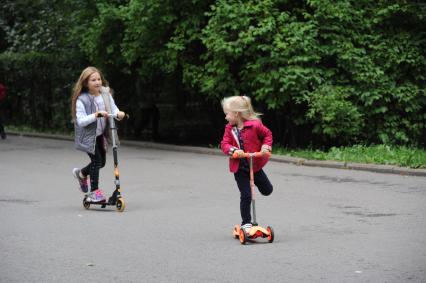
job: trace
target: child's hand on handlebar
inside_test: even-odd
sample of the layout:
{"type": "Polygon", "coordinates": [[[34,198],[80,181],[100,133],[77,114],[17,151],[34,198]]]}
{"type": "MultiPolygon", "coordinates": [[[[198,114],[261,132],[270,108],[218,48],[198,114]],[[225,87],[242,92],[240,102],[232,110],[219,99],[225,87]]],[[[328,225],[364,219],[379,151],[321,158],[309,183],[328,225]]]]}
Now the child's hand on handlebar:
{"type": "Polygon", "coordinates": [[[97,111],[96,113],[96,117],[98,118],[102,117],[106,117],[108,116],[108,112],[104,111],[97,111]]]}
{"type": "Polygon", "coordinates": [[[244,151],[240,149],[235,150],[233,153],[235,157],[235,155],[239,156],[243,156],[244,155],[244,151]]]}
{"type": "Polygon", "coordinates": [[[262,144],[261,151],[262,153],[267,154],[265,153],[270,153],[271,151],[271,147],[265,144],[263,146],[262,144]]]}
{"type": "Polygon", "coordinates": [[[120,110],[117,114],[117,118],[118,120],[122,120],[125,116],[126,115],[125,112],[121,111],[120,110]]]}

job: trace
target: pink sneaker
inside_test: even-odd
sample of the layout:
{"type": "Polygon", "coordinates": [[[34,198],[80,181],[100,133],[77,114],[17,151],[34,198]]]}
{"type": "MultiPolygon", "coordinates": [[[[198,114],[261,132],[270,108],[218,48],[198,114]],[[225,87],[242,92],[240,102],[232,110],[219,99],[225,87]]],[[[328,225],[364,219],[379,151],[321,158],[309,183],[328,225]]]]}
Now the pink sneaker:
{"type": "Polygon", "coordinates": [[[98,189],[92,192],[88,195],[86,200],[90,202],[105,202],[106,200],[106,199],[102,191],[103,190],[98,189]]]}

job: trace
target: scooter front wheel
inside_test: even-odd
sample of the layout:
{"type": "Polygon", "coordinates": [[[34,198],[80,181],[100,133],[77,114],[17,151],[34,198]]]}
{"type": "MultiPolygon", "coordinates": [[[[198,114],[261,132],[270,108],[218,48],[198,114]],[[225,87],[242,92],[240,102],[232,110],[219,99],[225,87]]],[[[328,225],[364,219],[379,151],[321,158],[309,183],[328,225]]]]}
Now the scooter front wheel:
{"type": "Polygon", "coordinates": [[[118,198],[116,203],[116,207],[117,211],[122,212],[124,211],[125,207],[125,203],[123,198],[118,198]]]}
{"type": "Polygon", "coordinates": [[[269,234],[267,238],[269,243],[272,243],[274,240],[274,232],[272,228],[273,227],[267,226],[267,230],[268,234],[269,234]]]}

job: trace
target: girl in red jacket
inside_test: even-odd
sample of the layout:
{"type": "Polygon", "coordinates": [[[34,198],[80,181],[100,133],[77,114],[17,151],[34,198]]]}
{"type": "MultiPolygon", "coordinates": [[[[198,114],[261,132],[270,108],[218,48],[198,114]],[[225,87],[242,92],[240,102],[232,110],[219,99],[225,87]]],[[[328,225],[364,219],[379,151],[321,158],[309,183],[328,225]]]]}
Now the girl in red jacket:
{"type": "MultiPolygon", "coordinates": [[[[231,155],[235,152],[256,152],[260,151],[267,152],[271,151],[272,147],[272,132],[266,127],[262,123],[259,118],[259,114],[254,111],[249,97],[245,96],[233,96],[222,99],[222,105],[225,115],[225,119],[229,122],[226,126],[223,138],[221,142],[221,149],[226,155],[231,155]]],[[[230,167],[230,171],[234,173],[235,180],[240,191],[240,211],[242,219],[241,227],[247,231],[252,227],[250,210],[251,200],[249,165],[247,159],[236,159],[230,158],[229,163],[230,167]]],[[[273,187],[262,168],[268,162],[268,156],[253,159],[254,183],[262,194],[266,196],[272,193],[273,187]]]]}

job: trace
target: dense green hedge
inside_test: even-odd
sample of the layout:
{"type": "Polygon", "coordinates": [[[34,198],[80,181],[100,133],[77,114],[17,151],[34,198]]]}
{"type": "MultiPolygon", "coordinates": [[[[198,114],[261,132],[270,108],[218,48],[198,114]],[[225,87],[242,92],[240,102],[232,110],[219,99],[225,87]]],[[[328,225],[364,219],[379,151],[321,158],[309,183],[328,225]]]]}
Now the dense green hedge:
{"type": "MultiPolygon", "coordinates": [[[[121,107],[135,113],[146,105],[156,105],[160,110],[160,130],[168,131],[180,125],[193,125],[179,128],[180,135],[188,137],[197,126],[218,129],[224,124],[219,102],[223,96],[245,94],[253,97],[257,108],[265,113],[264,121],[273,129],[276,141],[285,145],[298,146],[305,145],[326,146],[359,143],[403,144],[424,146],[426,139],[426,56],[425,45],[426,7],[421,1],[319,0],[291,1],[279,0],[237,1],[173,0],[118,1],[46,1],[38,0],[30,11],[15,1],[6,1],[2,14],[2,36],[7,42],[0,57],[0,76],[5,78],[18,98],[11,103],[13,112],[24,105],[22,118],[12,114],[12,121],[32,121],[34,127],[67,127],[67,100],[59,94],[65,92],[87,62],[102,68],[115,89],[121,107]],[[26,22],[28,18],[39,22],[38,29],[32,32],[43,37],[28,37],[26,22]],[[57,103],[50,114],[46,114],[52,102],[57,103]],[[19,15],[14,18],[7,14],[8,9],[19,15]],[[29,93],[40,93],[36,102],[29,93]],[[27,49],[15,42],[24,42],[27,49]],[[175,111],[167,111],[171,106],[175,111]]],[[[220,130],[208,131],[204,139],[213,143],[220,137],[220,130]]],[[[130,128],[141,128],[137,121],[132,121],[127,132],[136,135],[130,128]]],[[[146,118],[136,115],[140,122],[146,118]]]]}
{"type": "Polygon", "coordinates": [[[420,26],[425,24],[424,10],[407,1],[272,1],[222,1],[216,2],[209,14],[210,19],[203,31],[202,39],[208,50],[203,55],[205,65],[198,65],[198,71],[189,74],[189,81],[196,81],[202,91],[211,95],[235,93],[250,93],[269,107],[282,113],[282,119],[293,120],[296,125],[311,125],[314,133],[337,142],[354,141],[365,142],[406,143],[424,140],[425,122],[425,72],[426,68],[425,47],[425,34],[421,32],[420,26]]]}

